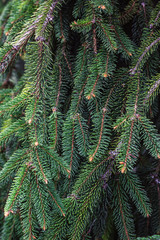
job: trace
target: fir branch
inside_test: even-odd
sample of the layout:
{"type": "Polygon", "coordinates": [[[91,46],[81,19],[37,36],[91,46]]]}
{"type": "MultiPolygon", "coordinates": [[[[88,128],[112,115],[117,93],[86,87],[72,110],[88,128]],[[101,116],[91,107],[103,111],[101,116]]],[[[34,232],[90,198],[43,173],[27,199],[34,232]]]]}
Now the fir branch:
{"type": "MultiPolygon", "coordinates": [[[[41,15],[36,16],[36,20],[33,18],[32,22],[31,22],[28,27],[28,22],[26,23],[24,28],[19,35],[19,36],[16,37],[12,44],[13,46],[6,54],[2,60],[1,59],[0,68],[0,72],[2,72],[3,73],[12,62],[15,58],[20,49],[21,49],[26,45],[28,41],[34,33],[37,28],[38,25],[41,21],[43,17],[43,15],[39,14],[41,15]],[[9,57],[9,61],[8,59],[9,57]]],[[[53,20],[53,17],[52,17],[54,9],[63,1],[61,0],[57,0],[56,2],[54,1],[51,5],[49,9],[48,13],[45,20],[39,33],[36,37],[36,40],[39,41],[39,40],[44,41],[43,35],[49,22],[53,20]]],[[[38,14],[38,11],[37,12],[38,14]]]]}
{"type": "Polygon", "coordinates": [[[53,156],[55,155],[55,152],[51,153],[50,150],[45,149],[44,147],[40,146],[40,148],[42,148],[48,155],[54,159],[54,161],[56,161],[61,168],[65,170],[65,173],[66,171],[68,175],[70,173],[70,169],[66,168],[64,162],[61,162],[57,154],[57,156],[53,156]]]}
{"type": "Polygon", "coordinates": [[[152,96],[153,98],[154,93],[156,92],[159,87],[160,83],[160,79],[158,79],[158,80],[154,82],[154,83],[148,92],[146,97],[144,99],[143,104],[145,105],[152,96]]]}
{"type": "Polygon", "coordinates": [[[51,190],[47,189],[51,197],[59,209],[63,216],[64,218],[65,216],[65,214],[61,207],[56,200],[53,195],[50,191],[51,190]]]}
{"type": "Polygon", "coordinates": [[[151,208],[148,197],[147,197],[146,193],[143,189],[143,186],[142,186],[138,177],[136,174],[128,173],[122,176],[127,179],[126,180],[125,185],[123,180],[122,183],[122,184],[124,188],[127,192],[129,189],[130,197],[132,198],[140,212],[146,217],[149,217],[151,214],[151,208]]]}
{"type": "Polygon", "coordinates": [[[43,204],[42,194],[40,188],[37,176],[36,177],[36,182],[39,195],[40,199],[41,206],[42,210],[43,222],[43,229],[45,232],[46,228],[46,221],[45,212],[43,204]]]}
{"type": "Polygon", "coordinates": [[[7,52],[3,58],[0,63],[0,73],[3,73],[11,63],[12,63],[20,49],[21,49],[26,45],[28,41],[34,33],[35,31],[36,25],[39,21],[41,17],[42,16],[38,16],[36,20],[32,22],[30,26],[26,26],[26,27],[21,33],[19,36],[17,36],[12,44],[13,47],[7,52]]]}
{"type": "Polygon", "coordinates": [[[136,70],[137,72],[142,61],[145,56],[150,50],[153,46],[159,43],[160,39],[160,37],[155,40],[147,47],[145,49],[139,58],[135,66],[135,67],[130,70],[130,74],[133,75],[136,73],[136,70]]]}
{"type": "Polygon", "coordinates": [[[42,26],[41,34],[43,34],[44,33],[49,22],[53,20],[53,13],[55,9],[57,6],[58,5],[63,1],[61,0],[54,0],[50,7],[45,20],[42,26]]]}
{"type": "Polygon", "coordinates": [[[36,20],[34,20],[28,27],[27,25],[29,24],[26,24],[26,28],[23,28],[25,29],[21,32],[20,36],[17,36],[14,41],[13,43],[13,47],[17,49],[17,48],[20,49],[25,45],[34,33],[38,23],[39,23],[40,20],[42,16],[40,15],[39,15],[36,20]]]}
{"type": "Polygon", "coordinates": [[[126,1],[84,0],[65,1],[61,0],[33,1],[27,0],[23,1],[13,0],[14,4],[5,0],[6,6],[3,11],[4,2],[0,3],[0,49],[0,71],[5,74],[0,75],[0,140],[1,144],[0,149],[0,209],[4,208],[5,219],[1,210],[0,217],[0,231],[4,240],[13,239],[34,239],[63,240],[98,239],[105,238],[110,239],[133,240],[140,236],[157,233],[159,217],[159,165],[156,159],[160,159],[159,114],[159,87],[160,83],[159,68],[159,5],[152,0],[146,2],[134,0],[126,1]],[[147,106],[154,118],[148,119],[147,106]],[[150,200],[154,209],[151,215],[150,200]],[[139,213],[143,215],[146,219],[139,217],[139,213]],[[5,209],[4,202],[7,198],[5,209]],[[143,185],[139,179],[143,179],[143,185]]]}
{"type": "Polygon", "coordinates": [[[130,152],[129,154],[130,150],[132,137],[133,128],[134,124],[134,120],[132,120],[131,125],[129,139],[126,152],[125,157],[124,163],[123,164],[123,168],[121,169],[121,173],[124,173],[126,170],[127,160],[130,159],[130,152]]]}
{"type": "Polygon", "coordinates": [[[132,56],[132,53],[131,53],[127,50],[120,37],[117,31],[116,30],[114,24],[113,26],[112,24],[111,29],[113,29],[120,42],[121,45],[125,51],[129,56],[132,56]]]}
{"type": "Polygon", "coordinates": [[[12,99],[7,102],[4,102],[4,103],[0,105],[0,112],[1,116],[3,113],[4,115],[10,113],[10,114],[16,112],[17,109],[24,106],[27,101],[28,101],[31,96],[29,93],[29,91],[31,87],[26,85],[26,86],[23,90],[21,94],[18,95],[12,99]]]}
{"type": "MultiPolygon", "coordinates": [[[[37,158],[38,164],[40,168],[41,174],[42,172],[43,178],[45,183],[48,184],[48,180],[44,173],[40,160],[39,153],[38,155],[37,145],[35,148],[37,158]]],[[[35,142],[35,144],[36,146],[38,142],[35,142]]]]}
{"type": "Polygon", "coordinates": [[[0,139],[1,143],[5,142],[11,135],[15,133],[15,134],[24,128],[26,124],[24,121],[24,119],[20,119],[19,121],[15,122],[8,127],[2,131],[1,131],[0,135],[0,139]]]}
{"type": "Polygon", "coordinates": [[[114,184],[113,187],[113,207],[112,205],[113,211],[114,221],[116,225],[117,229],[119,233],[119,236],[121,240],[131,240],[135,239],[135,233],[134,224],[131,211],[131,207],[130,206],[128,197],[125,191],[122,187],[120,182],[119,179],[116,179],[114,184]],[[125,202],[126,204],[123,203],[125,202]]]}
{"type": "Polygon", "coordinates": [[[2,59],[0,63],[0,73],[6,72],[5,71],[10,64],[12,63],[16,56],[20,48],[18,47],[20,46],[15,46],[11,48],[5,55],[2,59]]]}
{"type": "Polygon", "coordinates": [[[6,218],[5,217],[4,224],[2,234],[2,238],[5,239],[11,240],[12,239],[12,235],[14,231],[15,227],[15,215],[11,214],[6,218]]]}
{"type": "Polygon", "coordinates": [[[3,181],[9,177],[10,177],[12,172],[16,170],[17,170],[17,169],[20,165],[21,164],[28,159],[28,154],[33,151],[32,150],[24,148],[23,150],[19,149],[13,153],[9,160],[7,161],[3,167],[3,168],[0,172],[0,182],[3,181]]]}
{"type": "Polygon", "coordinates": [[[19,170],[16,177],[15,178],[11,188],[11,190],[8,197],[4,210],[4,214],[6,218],[10,213],[11,211],[12,213],[12,208],[16,200],[22,186],[24,180],[26,176],[28,169],[28,165],[23,165],[19,170]]]}
{"type": "Polygon", "coordinates": [[[70,25],[72,28],[73,29],[81,29],[83,26],[83,28],[87,26],[93,25],[93,20],[87,19],[82,19],[84,20],[79,20],[75,21],[70,25]]]}
{"type": "Polygon", "coordinates": [[[22,222],[22,226],[23,234],[24,238],[33,240],[37,238],[37,233],[35,227],[35,215],[33,203],[34,200],[33,197],[34,196],[32,190],[33,186],[32,181],[33,180],[32,176],[33,175],[28,172],[28,176],[24,179],[24,184],[22,187],[21,194],[19,197],[20,200],[23,200],[20,205],[20,212],[19,210],[20,221],[22,222]],[[26,190],[27,188],[27,192],[26,190]]]}
{"type": "Polygon", "coordinates": [[[97,77],[92,89],[90,93],[91,94],[89,94],[85,97],[89,100],[93,97],[97,96],[94,94],[94,91],[95,89],[100,76],[98,74],[97,77]]]}
{"type": "Polygon", "coordinates": [[[92,162],[99,148],[101,141],[103,132],[104,120],[106,111],[104,108],[103,113],[101,125],[100,133],[98,143],[94,152],[91,156],[90,154],[89,161],[92,162]]]}
{"type": "Polygon", "coordinates": [[[83,203],[80,207],[78,216],[77,217],[76,222],[75,222],[71,237],[70,239],[74,240],[78,240],[80,237],[85,226],[86,218],[88,218],[88,212],[87,214],[86,210],[89,206],[91,208],[93,203],[97,196],[98,195],[94,193],[96,193],[98,189],[97,189],[100,183],[99,181],[100,180],[96,181],[89,192],[89,194],[88,192],[83,200],[83,203]]]}
{"type": "Polygon", "coordinates": [[[68,67],[70,74],[72,78],[73,79],[74,79],[71,66],[68,60],[66,52],[66,41],[63,31],[62,16],[61,11],[60,13],[60,19],[61,33],[61,37],[63,40],[63,44],[62,51],[63,55],[68,67]]]}
{"type": "Polygon", "coordinates": [[[124,24],[129,21],[133,14],[135,14],[138,9],[138,1],[136,0],[132,0],[132,2],[131,0],[125,8],[123,13],[122,11],[120,18],[119,16],[119,19],[123,24],[124,24]]]}
{"type": "Polygon", "coordinates": [[[145,147],[149,150],[150,154],[156,158],[160,158],[160,154],[159,143],[160,140],[156,130],[154,126],[152,126],[148,119],[145,117],[139,116],[138,119],[141,125],[142,129],[142,138],[144,142],[145,147]]]}
{"type": "MultiPolygon", "coordinates": [[[[125,173],[127,169],[127,161],[129,160],[130,162],[130,164],[128,162],[128,165],[131,165],[134,164],[132,162],[133,160],[131,159],[136,158],[134,159],[138,158],[136,156],[137,154],[135,150],[134,149],[134,144],[138,145],[139,140],[137,139],[140,137],[136,136],[135,132],[137,128],[136,120],[139,116],[137,113],[138,107],[138,103],[140,87],[140,81],[139,74],[136,79],[137,86],[136,93],[135,102],[133,106],[134,106],[133,111],[134,112],[132,117],[129,119],[131,120],[129,128],[125,133],[126,133],[127,137],[128,138],[124,140],[128,142],[124,144],[126,145],[122,151],[121,152],[122,156],[120,156],[120,160],[119,161],[121,169],[121,173],[125,173]],[[123,158],[123,153],[124,155],[124,161],[123,158]],[[134,154],[131,153],[134,152],[134,154]]],[[[126,125],[126,119],[128,118],[125,118],[121,123],[115,126],[115,128],[123,123],[126,125]]],[[[121,139],[121,141],[124,141],[123,136],[121,139]]],[[[132,103],[133,101],[133,96],[132,98],[132,103]]],[[[132,94],[131,95],[132,97],[132,94]]]]}
{"type": "Polygon", "coordinates": [[[150,23],[150,28],[152,29],[157,22],[160,16],[160,11],[159,11],[155,19],[151,25],[150,23]]]}
{"type": "MultiPolygon", "coordinates": [[[[75,112],[77,113],[79,108],[80,103],[82,99],[82,96],[84,92],[85,87],[87,83],[87,78],[85,82],[83,85],[78,97],[78,100],[75,112]]],[[[97,81],[98,81],[98,80],[97,79],[97,81]]]]}
{"type": "Polygon", "coordinates": [[[115,42],[112,42],[112,38],[111,40],[110,37],[107,32],[105,28],[104,24],[99,21],[97,21],[97,22],[103,31],[108,40],[110,44],[110,45],[114,51],[118,49],[117,48],[115,45],[115,42]]]}
{"type": "Polygon", "coordinates": [[[80,127],[83,138],[85,151],[87,151],[86,146],[85,134],[84,133],[81,121],[79,114],[77,114],[77,116],[80,127]]]}
{"type": "Polygon", "coordinates": [[[102,110],[103,112],[102,116],[101,125],[99,137],[98,143],[96,147],[96,149],[95,149],[93,154],[89,156],[89,161],[92,162],[99,149],[101,142],[103,133],[104,123],[105,117],[108,110],[107,107],[108,109],[108,105],[112,94],[114,90],[114,86],[110,91],[106,102],[104,108],[102,110]]]}
{"type": "Polygon", "coordinates": [[[100,166],[101,168],[101,164],[102,165],[106,162],[112,159],[112,153],[111,156],[110,156],[102,161],[98,164],[96,164],[96,165],[89,174],[87,174],[86,178],[81,182],[80,182],[79,186],[77,183],[78,186],[76,190],[75,191],[76,194],[80,192],[83,187],[87,182],[91,177],[92,179],[92,177],[95,173],[100,166]]]}
{"type": "Polygon", "coordinates": [[[127,228],[125,219],[123,209],[122,205],[123,206],[122,204],[120,191],[119,184],[117,190],[118,188],[118,195],[120,210],[122,219],[125,232],[127,239],[128,240],[130,240],[129,234],[127,228]]]}

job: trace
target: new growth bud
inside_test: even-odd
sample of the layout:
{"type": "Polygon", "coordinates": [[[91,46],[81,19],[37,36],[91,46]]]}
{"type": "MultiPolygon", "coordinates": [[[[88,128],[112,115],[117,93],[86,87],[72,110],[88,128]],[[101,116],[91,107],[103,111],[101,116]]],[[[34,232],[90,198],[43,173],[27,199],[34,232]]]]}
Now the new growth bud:
{"type": "Polygon", "coordinates": [[[37,140],[35,143],[35,146],[38,146],[39,144],[37,140]]]}

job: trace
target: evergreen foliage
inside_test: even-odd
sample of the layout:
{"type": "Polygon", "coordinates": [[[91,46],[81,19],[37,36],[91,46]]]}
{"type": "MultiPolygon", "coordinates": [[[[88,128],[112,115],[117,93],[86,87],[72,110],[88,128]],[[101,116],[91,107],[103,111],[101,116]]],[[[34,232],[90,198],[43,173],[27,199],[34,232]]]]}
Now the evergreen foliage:
{"type": "Polygon", "coordinates": [[[130,0],[126,1],[114,0],[5,0],[0,2],[0,139],[0,239],[5,240],[85,240],[89,239],[110,240],[160,239],[160,123],[159,89],[160,85],[160,2],[155,0],[130,0]]]}

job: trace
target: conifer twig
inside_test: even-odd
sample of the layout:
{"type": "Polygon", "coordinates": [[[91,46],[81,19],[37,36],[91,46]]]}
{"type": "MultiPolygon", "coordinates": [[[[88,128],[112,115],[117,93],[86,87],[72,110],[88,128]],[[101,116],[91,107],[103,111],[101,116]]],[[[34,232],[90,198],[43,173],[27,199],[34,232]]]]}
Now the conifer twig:
{"type": "Polygon", "coordinates": [[[139,67],[141,62],[145,56],[149,51],[152,47],[160,41],[160,37],[158,38],[151,43],[148,47],[146,47],[144,51],[139,58],[135,66],[135,67],[130,70],[130,74],[133,75],[135,74],[139,67]]]}

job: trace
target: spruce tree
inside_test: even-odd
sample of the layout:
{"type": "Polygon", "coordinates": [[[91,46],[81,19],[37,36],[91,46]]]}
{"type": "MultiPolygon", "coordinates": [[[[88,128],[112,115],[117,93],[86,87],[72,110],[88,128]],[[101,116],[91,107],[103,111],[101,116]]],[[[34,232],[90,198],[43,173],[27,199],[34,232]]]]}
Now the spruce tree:
{"type": "Polygon", "coordinates": [[[155,0],[131,0],[127,1],[113,0],[5,0],[0,2],[0,139],[0,240],[90,240],[111,240],[160,239],[160,123],[159,89],[160,83],[160,2],[155,0]]]}

